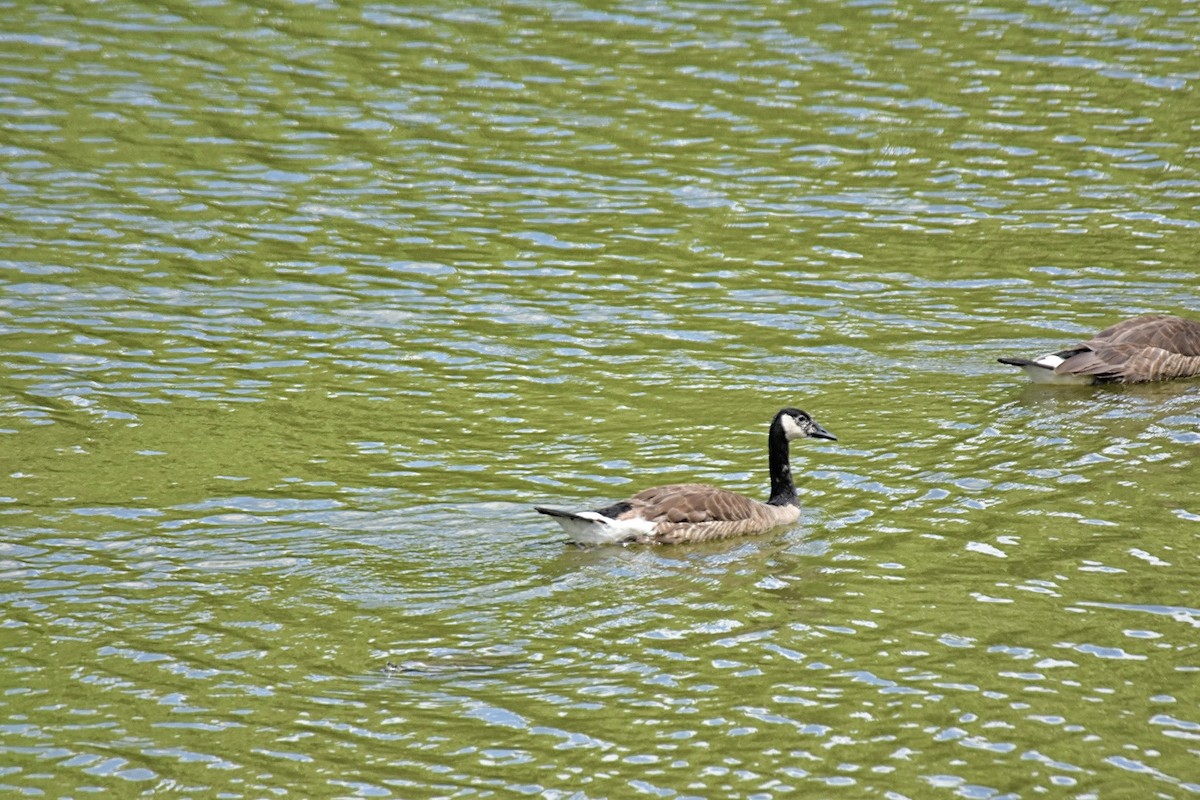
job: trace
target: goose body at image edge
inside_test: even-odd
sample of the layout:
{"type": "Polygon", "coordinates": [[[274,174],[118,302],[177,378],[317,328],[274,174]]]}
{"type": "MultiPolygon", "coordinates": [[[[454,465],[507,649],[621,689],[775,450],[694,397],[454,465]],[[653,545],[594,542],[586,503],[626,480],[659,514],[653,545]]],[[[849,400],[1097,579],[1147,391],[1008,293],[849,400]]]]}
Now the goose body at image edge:
{"type": "Polygon", "coordinates": [[[1095,383],[1138,383],[1186,378],[1200,375],[1200,322],[1169,315],[1144,315],[1120,322],[1101,331],[1091,338],[1072,347],[1032,359],[1003,357],[996,359],[1001,363],[1019,367],[1036,383],[1071,385],[1087,385],[1095,383]]]}

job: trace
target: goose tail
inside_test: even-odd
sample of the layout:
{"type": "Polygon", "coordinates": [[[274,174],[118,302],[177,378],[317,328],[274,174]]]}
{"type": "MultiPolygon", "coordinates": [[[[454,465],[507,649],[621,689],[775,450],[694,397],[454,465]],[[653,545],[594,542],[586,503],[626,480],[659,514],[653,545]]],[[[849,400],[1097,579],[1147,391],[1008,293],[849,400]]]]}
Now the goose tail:
{"type": "Polygon", "coordinates": [[[618,520],[596,511],[575,512],[539,506],[534,506],[534,510],[550,517],[560,524],[572,542],[584,546],[588,546],[645,541],[653,531],[654,525],[648,521],[640,519],[618,520]]]}
{"type": "Polygon", "coordinates": [[[1066,360],[1062,354],[1048,354],[1035,359],[1001,357],[996,360],[1000,363],[1020,367],[1033,382],[1045,384],[1083,385],[1092,384],[1096,378],[1092,375],[1083,375],[1070,372],[1059,372],[1055,369],[1066,360]]]}
{"type": "Polygon", "coordinates": [[[534,510],[542,514],[555,518],[580,519],[580,515],[575,512],[540,506],[534,506],[534,510]]]}

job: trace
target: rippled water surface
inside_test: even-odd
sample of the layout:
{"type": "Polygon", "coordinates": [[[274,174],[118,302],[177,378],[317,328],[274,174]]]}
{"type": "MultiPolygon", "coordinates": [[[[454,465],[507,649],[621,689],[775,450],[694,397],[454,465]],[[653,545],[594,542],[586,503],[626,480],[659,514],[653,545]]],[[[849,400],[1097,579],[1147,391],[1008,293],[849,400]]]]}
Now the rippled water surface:
{"type": "Polygon", "coordinates": [[[1199,383],[1046,390],[994,361],[1065,346],[1125,315],[1154,311],[1200,316],[1200,175],[1196,134],[1199,7],[1192,3],[864,3],[392,5],[381,3],[4,3],[0,78],[0,791],[17,796],[321,797],[594,797],[1173,798],[1200,795],[1199,383]],[[743,540],[694,546],[575,549],[532,504],[598,506],[655,483],[700,480],[765,493],[765,424],[779,407],[799,404],[840,437],[792,448],[805,510],[799,525],[743,540]]]}

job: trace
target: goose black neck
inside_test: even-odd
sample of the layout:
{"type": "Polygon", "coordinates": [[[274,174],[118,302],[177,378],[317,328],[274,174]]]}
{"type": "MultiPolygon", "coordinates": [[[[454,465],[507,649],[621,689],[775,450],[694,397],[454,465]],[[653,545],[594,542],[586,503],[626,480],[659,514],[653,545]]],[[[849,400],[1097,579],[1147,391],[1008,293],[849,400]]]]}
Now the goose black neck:
{"type": "Polygon", "coordinates": [[[798,499],[790,467],[789,442],[783,428],[782,422],[777,417],[770,427],[768,438],[769,470],[771,485],[771,492],[768,505],[798,505],[798,499]]]}

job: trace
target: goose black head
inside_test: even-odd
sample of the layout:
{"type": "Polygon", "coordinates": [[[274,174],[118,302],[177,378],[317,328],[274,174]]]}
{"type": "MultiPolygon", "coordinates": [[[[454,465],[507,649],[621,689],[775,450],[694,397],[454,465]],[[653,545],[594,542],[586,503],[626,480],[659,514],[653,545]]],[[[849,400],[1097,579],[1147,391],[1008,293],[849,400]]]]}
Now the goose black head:
{"type": "Polygon", "coordinates": [[[836,441],[837,437],[826,429],[803,410],[792,408],[786,408],[777,413],[776,420],[781,426],[786,437],[789,441],[800,438],[815,438],[836,441]]]}

